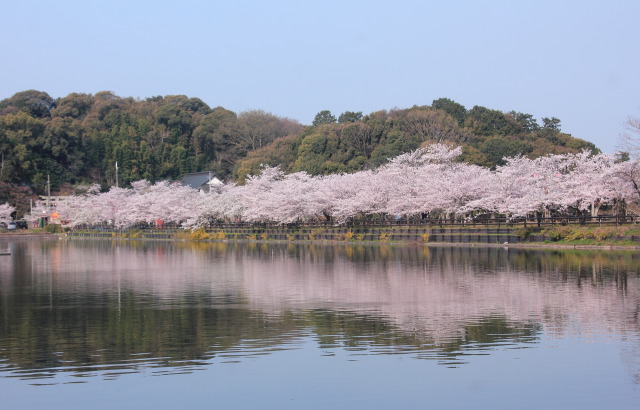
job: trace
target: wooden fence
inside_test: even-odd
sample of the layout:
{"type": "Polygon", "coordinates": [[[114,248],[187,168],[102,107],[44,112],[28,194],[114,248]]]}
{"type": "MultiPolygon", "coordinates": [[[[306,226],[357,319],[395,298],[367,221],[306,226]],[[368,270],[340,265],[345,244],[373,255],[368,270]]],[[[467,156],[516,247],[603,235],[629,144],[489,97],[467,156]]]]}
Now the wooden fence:
{"type": "Polygon", "coordinates": [[[603,226],[632,224],[640,222],[640,217],[636,215],[603,215],[594,217],[588,216],[562,216],[542,218],[528,217],[507,218],[503,217],[480,217],[460,219],[447,218],[437,219],[430,218],[418,219],[372,219],[366,218],[350,220],[342,223],[337,223],[329,221],[304,221],[288,223],[262,222],[227,222],[211,223],[207,228],[212,229],[248,227],[252,228],[297,227],[349,227],[372,226],[384,227],[405,226],[467,226],[528,227],[545,227],[559,225],[594,225],[603,226]]]}

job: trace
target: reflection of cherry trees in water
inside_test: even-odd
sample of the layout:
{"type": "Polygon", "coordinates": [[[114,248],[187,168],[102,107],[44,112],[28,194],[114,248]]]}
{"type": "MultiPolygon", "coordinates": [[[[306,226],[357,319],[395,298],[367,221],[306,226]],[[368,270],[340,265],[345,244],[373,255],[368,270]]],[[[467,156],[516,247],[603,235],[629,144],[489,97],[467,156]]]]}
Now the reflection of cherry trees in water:
{"type": "MultiPolygon", "coordinates": [[[[492,317],[504,318],[515,326],[539,322],[545,331],[564,338],[573,335],[637,333],[640,329],[637,316],[640,297],[636,274],[625,266],[612,271],[610,267],[588,264],[588,255],[583,260],[586,266],[579,264],[568,269],[556,266],[551,268],[541,263],[537,272],[523,269],[518,263],[519,251],[496,249],[475,250],[435,248],[416,265],[404,263],[402,259],[388,260],[384,263],[369,263],[355,264],[346,257],[323,261],[306,261],[302,258],[282,258],[271,261],[268,269],[262,264],[248,264],[243,272],[245,289],[249,303],[267,311],[286,311],[290,309],[331,306],[346,310],[377,315],[393,322],[402,330],[421,334],[436,343],[443,343],[452,338],[464,337],[465,326],[492,317]]],[[[543,253],[530,258],[545,257],[543,253]]]]}
{"type": "MultiPolygon", "coordinates": [[[[159,220],[184,224],[189,227],[205,226],[214,221],[264,221],[287,222],[331,218],[335,221],[342,221],[355,216],[378,214],[405,216],[425,214],[466,216],[473,212],[496,212],[512,216],[523,216],[534,212],[561,211],[572,208],[596,215],[603,204],[623,204],[638,200],[640,182],[637,161],[617,162],[613,155],[587,153],[554,155],[532,159],[521,157],[509,158],[505,165],[493,170],[453,161],[462,151],[435,144],[430,147],[396,157],[377,170],[365,170],[351,174],[314,176],[301,172],[286,175],[280,168],[265,167],[260,175],[250,177],[244,186],[229,184],[218,187],[208,194],[202,194],[176,183],[160,182],[154,184],[144,181],[133,182],[131,189],[113,188],[108,192],[99,194],[94,192],[59,204],[57,210],[62,220],[69,221],[70,225],[109,223],[122,227],[159,220]]],[[[38,204],[34,214],[41,215],[45,204],[38,204]]]]}
{"type": "MultiPolygon", "coordinates": [[[[34,276],[35,285],[42,289],[51,286],[62,292],[71,289],[93,294],[128,291],[148,295],[165,307],[179,306],[199,298],[212,304],[234,302],[276,318],[289,311],[323,309],[351,312],[383,318],[405,331],[423,335],[439,343],[451,338],[464,337],[465,325],[487,318],[500,317],[515,325],[540,322],[546,332],[564,337],[580,331],[582,335],[639,332],[638,314],[640,293],[636,271],[638,263],[630,253],[555,252],[489,248],[444,248],[398,247],[258,245],[121,242],[68,242],[41,245],[41,257],[33,255],[30,269],[50,272],[54,280],[45,275],[34,276]]],[[[9,292],[11,276],[4,275],[1,292],[9,292]]]]}
{"type": "Polygon", "coordinates": [[[12,362],[27,368],[50,368],[61,360],[95,366],[127,362],[132,354],[147,352],[140,360],[152,367],[192,366],[211,360],[230,360],[292,346],[311,336],[326,353],[339,348],[372,354],[405,353],[441,360],[460,360],[459,355],[552,338],[591,341],[627,341],[619,350],[632,375],[640,369],[638,308],[640,304],[639,261],[629,252],[532,251],[496,248],[443,248],[345,245],[337,246],[314,245],[111,241],[72,241],[26,241],[13,245],[15,258],[0,260],[0,294],[4,314],[0,321],[0,344],[12,362]],[[96,357],[86,353],[100,351],[96,357]]]}

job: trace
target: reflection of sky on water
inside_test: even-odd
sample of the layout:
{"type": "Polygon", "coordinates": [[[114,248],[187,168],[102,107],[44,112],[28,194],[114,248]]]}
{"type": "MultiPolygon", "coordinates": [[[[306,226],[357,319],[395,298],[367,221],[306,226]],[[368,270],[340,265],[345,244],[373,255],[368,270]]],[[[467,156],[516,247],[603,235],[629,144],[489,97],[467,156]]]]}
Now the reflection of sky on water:
{"type": "Polygon", "coordinates": [[[263,356],[227,362],[211,360],[209,366],[201,366],[182,373],[175,369],[159,368],[157,373],[131,372],[100,378],[89,375],[83,379],[63,374],[56,380],[64,384],[49,385],[49,380],[33,381],[44,386],[36,389],[17,380],[0,379],[0,389],[3,393],[3,404],[9,408],[46,408],[84,409],[89,401],[93,409],[131,408],[140,409],[174,408],[207,409],[211,408],[236,409],[274,408],[283,409],[345,409],[350,408],[387,409],[391,408],[484,409],[511,409],[515,408],[548,409],[586,408],[626,410],[637,409],[640,389],[629,388],[629,383],[617,357],[618,344],[574,343],[571,339],[543,340],[537,349],[499,350],[485,356],[476,356],[472,365],[453,368],[442,366],[430,366],[423,360],[407,360],[401,356],[387,355],[354,356],[344,349],[337,349],[334,356],[318,356],[316,343],[310,338],[305,338],[294,349],[271,352],[263,356]]]}

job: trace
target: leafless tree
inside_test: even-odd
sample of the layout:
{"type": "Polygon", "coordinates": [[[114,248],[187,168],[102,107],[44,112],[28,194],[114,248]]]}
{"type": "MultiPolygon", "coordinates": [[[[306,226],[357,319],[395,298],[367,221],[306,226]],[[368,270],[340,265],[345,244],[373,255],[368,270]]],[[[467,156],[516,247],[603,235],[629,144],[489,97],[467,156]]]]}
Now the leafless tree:
{"type": "Polygon", "coordinates": [[[277,138],[292,134],[300,131],[301,125],[293,120],[287,118],[283,118],[260,110],[252,110],[239,113],[238,118],[241,129],[241,134],[242,138],[249,150],[255,150],[268,144],[277,138]]]}
{"type": "Polygon", "coordinates": [[[625,131],[620,136],[618,144],[618,148],[620,151],[627,152],[633,159],[640,159],[640,117],[635,117],[629,116],[625,122],[625,131]]]}
{"type": "Polygon", "coordinates": [[[457,123],[451,116],[440,110],[428,109],[423,109],[419,110],[413,110],[408,113],[405,119],[404,130],[413,135],[419,136],[424,141],[431,141],[439,143],[445,142],[460,142],[465,140],[464,135],[459,128],[457,123]]]}

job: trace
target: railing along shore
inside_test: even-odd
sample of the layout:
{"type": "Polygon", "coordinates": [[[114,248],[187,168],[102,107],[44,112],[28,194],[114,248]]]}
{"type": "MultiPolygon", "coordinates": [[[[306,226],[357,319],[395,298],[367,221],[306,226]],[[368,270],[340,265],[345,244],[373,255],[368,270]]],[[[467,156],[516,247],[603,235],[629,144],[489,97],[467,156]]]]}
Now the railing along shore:
{"type": "Polygon", "coordinates": [[[637,235],[633,226],[637,221],[635,216],[600,216],[593,217],[513,218],[488,218],[480,220],[444,219],[400,220],[355,220],[340,224],[334,224],[328,221],[303,221],[288,224],[235,222],[213,223],[207,227],[196,230],[190,230],[172,225],[154,226],[142,225],[121,229],[106,225],[78,227],[67,232],[68,237],[119,238],[217,240],[269,240],[292,241],[308,240],[333,241],[396,242],[491,243],[515,243],[556,241],[564,238],[553,230],[572,230],[572,226],[589,228],[626,226],[623,231],[633,230],[628,233],[605,228],[606,233],[599,232],[572,239],[610,239],[634,243],[640,240],[640,231],[637,235]]]}

